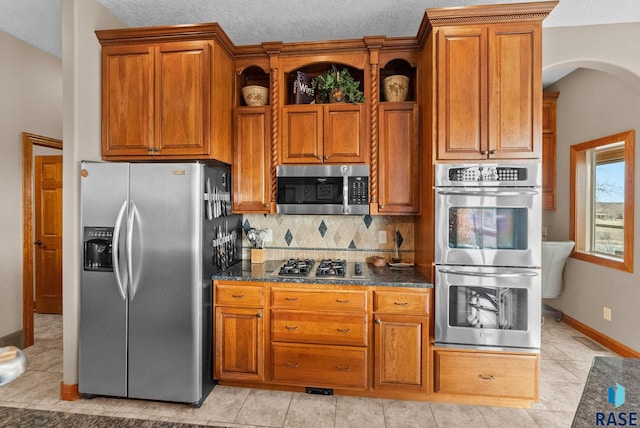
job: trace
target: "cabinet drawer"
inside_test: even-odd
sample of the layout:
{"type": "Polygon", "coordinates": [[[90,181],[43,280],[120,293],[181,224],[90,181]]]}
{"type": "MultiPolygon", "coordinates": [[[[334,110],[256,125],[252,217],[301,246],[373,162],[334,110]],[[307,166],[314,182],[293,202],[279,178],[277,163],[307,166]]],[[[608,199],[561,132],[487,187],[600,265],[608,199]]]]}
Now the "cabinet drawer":
{"type": "Polygon", "coordinates": [[[374,312],[402,313],[408,312],[425,314],[429,314],[430,298],[429,292],[421,293],[414,293],[398,291],[374,291],[374,312]]]}
{"type": "Polygon", "coordinates": [[[535,354],[492,354],[477,352],[466,352],[437,350],[435,354],[436,373],[435,386],[436,392],[445,393],[478,396],[503,397],[537,400],[538,396],[538,386],[539,356],[535,354]]]}
{"type": "Polygon", "coordinates": [[[350,310],[366,311],[367,307],[367,291],[346,290],[340,291],[322,291],[283,289],[272,289],[271,298],[272,307],[278,307],[294,309],[337,310],[337,311],[350,310]]]}
{"type": "Polygon", "coordinates": [[[333,344],[338,345],[366,346],[368,334],[368,317],[366,313],[333,313],[273,310],[271,315],[272,341],[333,344]]]}
{"type": "Polygon", "coordinates": [[[365,389],[367,385],[367,353],[366,348],[331,347],[306,345],[273,344],[273,381],[291,384],[320,387],[339,387],[365,389]]]}
{"type": "Polygon", "coordinates": [[[215,288],[215,305],[240,306],[264,307],[264,295],[265,291],[263,286],[259,286],[239,284],[221,283],[216,283],[215,288]]]}

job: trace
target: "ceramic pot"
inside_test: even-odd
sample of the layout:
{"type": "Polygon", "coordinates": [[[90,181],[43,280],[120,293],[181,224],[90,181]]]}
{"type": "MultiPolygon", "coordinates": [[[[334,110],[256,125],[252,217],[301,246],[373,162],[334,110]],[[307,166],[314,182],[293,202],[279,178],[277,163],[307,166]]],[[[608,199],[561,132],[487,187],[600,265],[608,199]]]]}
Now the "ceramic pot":
{"type": "Polygon", "coordinates": [[[265,106],[268,102],[268,88],[260,86],[254,85],[250,85],[242,88],[242,93],[245,103],[249,106],[265,106]]]}
{"type": "Polygon", "coordinates": [[[398,102],[405,101],[407,97],[409,88],[409,77],[402,75],[391,75],[383,80],[383,91],[386,101],[394,102],[398,102]]]}

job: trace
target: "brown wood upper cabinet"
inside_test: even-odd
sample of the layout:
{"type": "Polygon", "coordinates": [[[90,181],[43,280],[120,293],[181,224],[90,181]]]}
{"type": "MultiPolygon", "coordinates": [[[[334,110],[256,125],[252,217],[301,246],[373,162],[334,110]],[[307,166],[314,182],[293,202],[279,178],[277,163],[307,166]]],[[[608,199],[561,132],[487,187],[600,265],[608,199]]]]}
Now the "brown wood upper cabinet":
{"type": "Polygon", "coordinates": [[[419,136],[419,105],[414,102],[399,102],[395,103],[381,103],[380,108],[379,156],[380,170],[378,210],[379,214],[414,214],[420,211],[419,167],[419,155],[420,151],[419,136]]]}
{"type": "Polygon", "coordinates": [[[305,104],[283,106],[283,125],[282,164],[314,163],[368,163],[368,148],[365,130],[365,104],[356,104],[342,103],[340,104],[327,104],[311,105],[305,104]]]}
{"type": "Polygon", "coordinates": [[[476,160],[510,158],[539,158],[541,154],[541,27],[539,23],[522,23],[473,25],[455,25],[436,28],[437,58],[437,80],[438,96],[436,101],[438,114],[437,133],[437,160],[476,160]]]}
{"type": "Polygon", "coordinates": [[[210,35],[222,32],[217,25],[206,24],[183,27],[156,27],[150,28],[96,31],[102,47],[102,157],[109,160],[130,159],[216,159],[231,164],[232,56],[219,39],[210,35]],[[196,33],[204,27],[213,32],[203,41],[196,33]]]}

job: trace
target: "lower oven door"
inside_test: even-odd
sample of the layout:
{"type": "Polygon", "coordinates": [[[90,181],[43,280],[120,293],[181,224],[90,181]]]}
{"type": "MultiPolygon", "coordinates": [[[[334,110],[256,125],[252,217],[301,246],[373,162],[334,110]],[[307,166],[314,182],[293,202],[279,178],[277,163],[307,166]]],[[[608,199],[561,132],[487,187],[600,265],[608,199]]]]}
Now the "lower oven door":
{"type": "Polygon", "coordinates": [[[521,348],[529,350],[540,350],[541,316],[541,278],[539,269],[454,266],[436,266],[436,302],[435,341],[437,346],[453,346],[508,349],[521,348]]]}
{"type": "Polygon", "coordinates": [[[445,265],[504,266],[541,266],[541,190],[537,188],[508,189],[504,188],[438,188],[436,192],[435,263],[445,265]]]}

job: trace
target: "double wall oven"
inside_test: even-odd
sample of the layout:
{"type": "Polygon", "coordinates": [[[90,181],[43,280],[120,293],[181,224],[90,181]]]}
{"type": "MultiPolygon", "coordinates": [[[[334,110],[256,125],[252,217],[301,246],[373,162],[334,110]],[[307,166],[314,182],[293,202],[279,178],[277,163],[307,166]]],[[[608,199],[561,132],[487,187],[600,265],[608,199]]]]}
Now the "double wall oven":
{"type": "Polygon", "coordinates": [[[491,348],[509,350],[537,351],[540,346],[541,282],[541,169],[540,162],[525,162],[504,164],[439,164],[435,165],[436,200],[435,227],[436,300],[435,342],[437,346],[491,348]]]}

